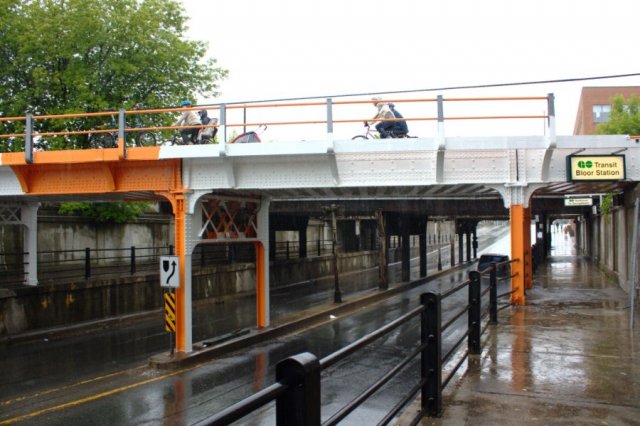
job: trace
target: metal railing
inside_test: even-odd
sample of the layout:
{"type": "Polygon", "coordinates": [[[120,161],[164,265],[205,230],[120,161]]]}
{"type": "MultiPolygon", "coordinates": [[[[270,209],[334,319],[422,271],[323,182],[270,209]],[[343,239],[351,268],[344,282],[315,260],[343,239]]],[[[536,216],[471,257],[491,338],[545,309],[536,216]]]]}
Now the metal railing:
{"type": "Polygon", "coordinates": [[[172,246],[144,247],[138,247],[132,246],[127,248],[90,248],[71,250],[38,251],[39,280],[46,281],[45,274],[50,274],[57,280],[98,277],[118,274],[134,275],[138,273],[152,271],[156,272],[158,268],[160,255],[169,254],[172,250],[172,246]]]}
{"type": "MultiPolygon", "coordinates": [[[[119,275],[132,275],[158,272],[160,256],[173,253],[173,245],[165,245],[150,247],[104,248],[92,248],[61,250],[49,250],[37,251],[39,283],[62,283],[70,281],[119,275]]],[[[199,244],[192,254],[192,263],[193,271],[200,271],[208,266],[225,265],[236,263],[255,263],[255,250],[252,244],[199,244]]],[[[26,284],[28,276],[28,263],[24,261],[29,253],[17,252],[0,253],[0,287],[12,287],[26,284]]],[[[300,242],[296,241],[280,241],[275,243],[274,259],[299,259],[300,242]]],[[[332,240],[313,240],[307,242],[307,257],[331,255],[332,251],[332,240]]],[[[363,247],[364,250],[376,247],[363,247]]]]}
{"type": "Polygon", "coordinates": [[[482,320],[488,316],[488,312],[494,312],[497,298],[491,296],[489,309],[483,312],[481,299],[488,293],[496,294],[495,264],[491,268],[493,276],[492,284],[482,291],[481,286],[481,272],[471,270],[468,280],[443,294],[425,293],[420,296],[420,305],[391,322],[345,347],[321,359],[308,351],[282,360],[276,366],[276,383],[197,423],[198,426],[213,426],[226,425],[241,419],[267,404],[275,402],[275,425],[324,426],[337,424],[373,395],[385,384],[413,363],[420,362],[420,376],[398,403],[379,421],[378,425],[388,425],[421,391],[420,410],[411,423],[416,424],[425,416],[440,416],[442,412],[442,391],[470,354],[481,354],[481,336],[487,329],[489,321],[482,327],[482,320]],[[406,323],[420,319],[420,340],[408,355],[356,397],[325,421],[321,423],[321,373],[406,323]],[[465,288],[468,288],[468,303],[453,314],[446,324],[442,323],[442,301],[465,288]],[[443,357],[443,332],[466,314],[468,327],[463,335],[443,357]],[[459,350],[466,338],[467,348],[443,381],[443,367],[459,350]]]}
{"type": "Polygon", "coordinates": [[[517,259],[513,259],[508,261],[498,262],[491,262],[489,266],[484,270],[480,271],[481,275],[489,274],[490,310],[490,323],[497,324],[498,320],[497,312],[510,306],[511,306],[509,302],[500,304],[499,300],[512,295],[516,290],[512,290],[499,294],[497,292],[497,285],[498,281],[503,281],[510,280],[517,275],[515,274],[511,274],[510,264],[520,261],[517,259]],[[498,277],[498,271],[505,272],[498,277]]]}
{"type": "MultiPolygon", "coordinates": [[[[61,141],[57,149],[81,149],[94,146],[76,143],[74,138],[90,139],[93,134],[111,134],[114,141],[121,140],[127,145],[127,136],[145,133],[161,134],[161,140],[171,140],[171,136],[180,130],[211,127],[220,128],[220,144],[224,146],[227,142],[227,129],[240,128],[244,132],[248,126],[282,126],[303,125],[305,129],[299,139],[309,140],[310,130],[319,125],[325,127],[325,135],[334,135],[334,126],[339,125],[360,123],[371,119],[370,110],[358,109],[360,105],[370,105],[372,100],[343,100],[328,98],[312,101],[296,102],[283,100],[278,102],[252,102],[203,105],[186,108],[167,108],[89,112],[71,114],[27,115],[12,117],[0,117],[0,147],[4,147],[3,151],[24,152],[28,163],[33,161],[34,142],[44,138],[56,138],[61,141]],[[175,115],[187,110],[218,111],[220,118],[217,124],[186,126],[165,125],[176,120],[175,115]],[[297,120],[273,120],[273,114],[293,109],[304,118],[297,120]],[[247,110],[261,111],[268,110],[264,117],[260,116],[252,120],[247,120],[247,110]],[[234,110],[242,111],[241,117],[235,121],[228,119],[234,110]],[[133,119],[136,126],[130,125],[133,119]]],[[[386,99],[383,102],[392,102],[398,105],[419,105],[418,109],[404,117],[404,121],[438,123],[436,137],[444,138],[443,125],[446,121],[491,120],[545,120],[550,130],[545,134],[555,134],[554,95],[550,94],[546,96],[521,97],[444,98],[386,99]],[[492,103],[500,103],[505,114],[488,115],[456,114],[462,103],[470,105],[492,103]],[[514,104],[522,104],[523,101],[537,103],[531,109],[537,113],[514,113],[514,104]],[[538,113],[540,100],[546,103],[546,113],[538,113]],[[445,115],[445,102],[454,112],[450,115],[445,115]]],[[[40,149],[48,150],[45,144],[39,143],[40,149]]],[[[396,121],[400,119],[390,118],[378,121],[396,121]]],[[[116,147],[124,150],[124,145],[116,147]]],[[[485,114],[486,108],[480,107],[485,114]]]]}
{"type": "MultiPolygon", "coordinates": [[[[279,241],[275,242],[275,246],[274,259],[282,259],[287,260],[300,258],[300,251],[301,245],[300,241],[279,241]]],[[[305,246],[306,250],[305,252],[307,256],[322,256],[331,254],[333,245],[332,240],[324,240],[320,239],[313,241],[308,241],[305,246]]]]}
{"type": "Polygon", "coordinates": [[[28,263],[24,261],[28,253],[0,252],[0,285],[16,286],[26,284],[28,277],[28,263]]]}

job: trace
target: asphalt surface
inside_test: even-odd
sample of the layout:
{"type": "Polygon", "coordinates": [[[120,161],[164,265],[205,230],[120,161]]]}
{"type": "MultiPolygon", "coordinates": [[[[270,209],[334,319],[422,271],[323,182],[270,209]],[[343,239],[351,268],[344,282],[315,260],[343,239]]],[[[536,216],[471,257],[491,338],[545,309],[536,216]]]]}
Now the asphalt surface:
{"type": "MultiPolygon", "coordinates": [[[[220,344],[203,345],[196,356],[163,369],[148,368],[148,355],[168,349],[167,336],[160,329],[161,317],[126,321],[101,331],[91,328],[78,328],[70,335],[45,334],[1,345],[4,363],[0,368],[4,379],[0,385],[0,424],[63,424],[67,425],[94,424],[192,424],[274,382],[274,365],[285,357],[304,351],[312,351],[321,358],[396,317],[417,304],[419,295],[428,285],[436,291],[447,288],[467,278],[463,271],[453,271],[423,285],[400,283],[384,294],[376,290],[348,292],[341,306],[332,304],[332,292],[324,292],[322,298],[312,291],[297,301],[307,300],[307,304],[287,303],[271,328],[262,333],[252,331],[220,344]],[[251,340],[257,334],[262,334],[256,342],[251,340]]],[[[354,382],[363,385],[380,374],[381,369],[397,360],[409,342],[417,342],[416,327],[407,327],[400,334],[381,344],[381,352],[364,350],[356,362],[345,362],[336,373],[327,373],[338,379],[323,385],[323,415],[327,416],[349,401],[358,389],[354,382]]],[[[242,299],[247,308],[241,308],[230,301],[215,306],[212,315],[207,304],[197,307],[215,318],[235,331],[240,324],[250,325],[255,319],[255,301],[242,299]]],[[[383,415],[382,408],[394,404],[404,391],[397,383],[374,398],[345,424],[361,424],[363,419],[374,421],[383,415]]],[[[246,424],[272,424],[274,410],[267,408],[248,419],[246,424]]],[[[277,304],[279,296],[289,303],[292,299],[290,295],[273,296],[273,303],[277,304]]],[[[487,231],[493,241],[498,238],[497,234],[487,231]]]]}

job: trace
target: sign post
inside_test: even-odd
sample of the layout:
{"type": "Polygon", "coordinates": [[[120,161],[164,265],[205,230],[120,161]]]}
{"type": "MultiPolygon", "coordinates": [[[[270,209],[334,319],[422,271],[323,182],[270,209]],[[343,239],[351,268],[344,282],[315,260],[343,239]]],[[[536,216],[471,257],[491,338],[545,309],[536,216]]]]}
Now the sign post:
{"type": "Polygon", "coordinates": [[[179,260],[178,256],[170,255],[160,257],[160,283],[161,287],[167,289],[164,293],[165,311],[165,330],[169,333],[170,347],[170,355],[173,356],[174,352],[174,335],[176,332],[176,300],[175,289],[180,287],[180,275],[179,260]]]}
{"type": "Polygon", "coordinates": [[[179,288],[180,280],[179,257],[174,255],[166,255],[160,257],[160,283],[161,287],[166,288],[179,288]]]}

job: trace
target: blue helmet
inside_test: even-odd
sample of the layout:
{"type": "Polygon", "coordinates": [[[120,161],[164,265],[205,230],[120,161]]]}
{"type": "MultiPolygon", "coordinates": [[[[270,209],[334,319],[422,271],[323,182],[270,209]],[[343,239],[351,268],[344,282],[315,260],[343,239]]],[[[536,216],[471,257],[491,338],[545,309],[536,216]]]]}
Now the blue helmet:
{"type": "Polygon", "coordinates": [[[191,102],[189,100],[185,100],[181,102],[181,106],[191,105],[191,102]]]}

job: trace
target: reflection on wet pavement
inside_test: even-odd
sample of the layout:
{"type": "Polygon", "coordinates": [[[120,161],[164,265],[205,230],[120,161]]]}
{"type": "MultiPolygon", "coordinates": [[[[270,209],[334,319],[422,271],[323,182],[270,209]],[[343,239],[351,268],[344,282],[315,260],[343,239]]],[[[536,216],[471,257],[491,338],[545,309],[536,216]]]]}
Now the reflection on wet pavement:
{"type": "MultiPolygon", "coordinates": [[[[483,338],[485,344],[482,355],[470,360],[467,370],[445,389],[444,413],[440,419],[422,419],[422,425],[510,425],[533,424],[601,425],[640,425],[640,331],[630,329],[627,296],[615,280],[609,278],[587,259],[575,255],[574,239],[558,231],[554,236],[552,256],[540,266],[534,277],[534,285],[527,293],[527,305],[500,311],[498,326],[490,326],[483,338]]],[[[415,404],[405,418],[415,412],[415,404]]]]}

